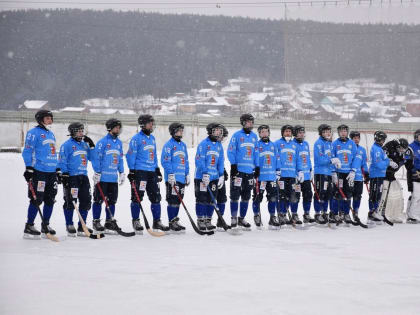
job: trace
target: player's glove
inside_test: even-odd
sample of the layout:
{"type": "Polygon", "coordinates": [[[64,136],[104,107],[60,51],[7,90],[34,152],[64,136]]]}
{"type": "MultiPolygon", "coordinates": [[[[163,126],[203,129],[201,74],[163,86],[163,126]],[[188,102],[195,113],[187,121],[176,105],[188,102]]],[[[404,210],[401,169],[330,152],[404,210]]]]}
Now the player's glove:
{"type": "Polygon", "coordinates": [[[202,182],[207,186],[209,185],[210,181],[210,175],[208,174],[203,174],[202,178],[202,182]]]}
{"type": "Polygon", "coordinates": [[[70,187],[69,180],[69,174],[70,173],[66,172],[62,174],[62,179],[61,179],[63,187],[66,189],[68,189],[70,187]]]}
{"type": "Polygon", "coordinates": [[[238,171],[237,166],[236,164],[232,164],[231,166],[230,175],[231,179],[232,179],[238,175],[238,171]]]}
{"type": "Polygon", "coordinates": [[[118,180],[119,186],[122,186],[123,185],[125,181],[125,177],[126,177],[124,173],[119,173],[119,182],[118,180]]]}
{"type": "Polygon", "coordinates": [[[96,184],[99,183],[101,178],[101,173],[94,172],[94,173],[92,178],[94,185],[98,185],[96,184]]]}
{"type": "Polygon", "coordinates": [[[163,178],[161,173],[160,168],[157,167],[155,170],[155,173],[157,177],[157,181],[160,182],[161,182],[163,178]]]}
{"type": "Polygon", "coordinates": [[[336,168],[340,169],[341,167],[341,163],[340,159],[336,158],[331,158],[331,164],[333,164],[336,168]]]}
{"type": "Polygon", "coordinates": [[[127,177],[130,183],[133,183],[131,182],[135,181],[135,170],[129,170],[129,173],[127,177]]]}
{"type": "Polygon", "coordinates": [[[57,168],[56,171],[57,184],[62,184],[62,173],[60,168],[57,168]]]}
{"type": "Polygon", "coordinates": [[[260,174],[260,167],[255,167],[254,172],[254,178],[259,178],[260,174]]]}
{"type": "Polygon", "coordinates": [[[394,169],[398,169],[398,164],[395,162],[391,160],[390,161],[389,166],[394,169]]]}
{"type": "Polygon", "coordinates": [[[219,190],[220,189],[223,187],[224,183],[224,177],[223,175],[219,177],[217,186],[219,190]]]}
{"type": "Polygon", "coordinates": [[[332,182],[336,185],[338,185],[338,176],[336,172],[333,172],[332,175],[332,182]]]}
{"type": "Polygon", "coordinates": [[[92,150],[95,146],[95,145],[92,139],[89,137],[85,135],[83,138],[84,142],[86,142],[92,150]]]}
{"type": "Polygon", "coordinates": [[[354,186],[355,173],[354,171],[350,171],[346,178],[348,182],[349,186],[354,186]]]}
{"type": "Polygon", "coordinates": [[[297,179],[299,183],[303,183],[304,181],[304,173],[303,171],[299,171],[298,174],[298,175],[297,179]]]}
{"type": "Polygon", "coordinates": [[[26,167],[26,169],[23,175],[26,181],[28,182],[32,180],[34,175],[34,168],[29,166],[30,167],[26,167]]]}
{"type": "Polygon", "coordinates": [[[174,185],[176,181],[175,176],[175,174],[168,174],[168,183],[172,186],[174,185]]]}

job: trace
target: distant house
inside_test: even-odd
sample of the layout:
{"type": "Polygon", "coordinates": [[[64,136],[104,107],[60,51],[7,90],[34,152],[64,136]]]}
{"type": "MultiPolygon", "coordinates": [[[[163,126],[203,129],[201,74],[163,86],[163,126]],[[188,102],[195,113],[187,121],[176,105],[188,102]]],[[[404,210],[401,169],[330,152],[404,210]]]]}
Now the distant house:
{"type": "Polygon", "coordinates": [[[97,108],[104,107],[106,108],[110,106],[109,100],[108,99],[98,98],[93,98],[91,99],[87,99],[82,101],[82,104],[87,107],[95,107],[97,108]]]}
{"type": "Polygon", "coordinates": [[[89,111],[90,110],[86,107],[65,107],[61,109],[60,108],[60,112],[69,113],[88,113],[89,111]]]}
{"type": "Polygon", "coordinates": [[[177,106],[177,112],[181,114],[193,114],[197,113],[197,104],[192,102],[190,103],[179,103],[177,106]]]}
{"type": "Polygon", "coordinates": [[[400,123],[420,123],[420,117],[400,117],[398,121],[400,123]]]}
{"type": "Polygon", "coordinates": [[[116,113],[117,113],[118,109],[106,108],[91,108],[90,111],[90,113],[97,114],[112,115],[116,113]]]}
{"type": "Polygon", "coordinates": [[[257,102],[262,104],[264,105],[272,103],[272,97],[266,93],[250,93],[248,96],[248,100],[253,102],[257,102]]]}
{"type": "Polygon", "coordinates": [[[198,92],[198,96],[203,97],[210,97],[217,96],[217,92],[215,90],[211,89],[207,89],[209,88],[205,89],[200,89],[198,92]]]}
{"type": "Polygon", "coordinates": [[[406,111],[410,113],[412,115],[418,117],[416,116],[420,116],[420,99],[412,99],[414,100],[407,101],[406,104],[406,111]]]}
{"type": "Polygon", "coordinates": [[[208,89],[219,89],[221,88],[221,84],[218,81],[214,80],[209,80],[205,82],[203,88],[208,89]]]}
{"type": "Polygon", "coordinates": [[[118,111],[117,112],[122,115],[136,115],[136,112],[134,110],[128,109],[118,109],[118,111]]]}
{"type": "Polygon", "coordinates": [[[330,106],[333,108],[337,106],[341,105],[341,103],[339,99],[337,97],[333,96],[325,96],[321,101],[321,105],[325,105],[330,106]]]}
{"type": "Polygon", "coordinates": [[[197,101],[196,107],[197,113],[205,113],[209,111],[207,110],[218,110],[221,112],[227,112],[231,111],[231,104],[223,97],[212,97],[204,101],[198,102],[197,101]]]}
{"type": "Polygon", "coordinates": [[[21,110],[28,110],[35,111],[43,109],[47,109],[47,110],[51,109],[48,103],[48,101],[40,100],[26,100],[23,104],[19,105],[18,109],[21,110]]]}

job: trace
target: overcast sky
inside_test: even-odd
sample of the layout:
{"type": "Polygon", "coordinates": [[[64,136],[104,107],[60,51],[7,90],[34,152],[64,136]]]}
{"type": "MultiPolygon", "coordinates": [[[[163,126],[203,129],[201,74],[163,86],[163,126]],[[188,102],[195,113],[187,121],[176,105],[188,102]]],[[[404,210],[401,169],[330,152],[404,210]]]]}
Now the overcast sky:
{"type": "Polygon", "coordinates": [[[331,2],[324,7],[319,0],[313,0],[312,8],[307,0],[222,0],[218,2],[213,0],[159,0],[155,1],[149,0],[70,0],[16,0],[10,1],[0,0],[0,9],[5,10],[24,8],[67,8],[133,10],[150,11],[165,13],[190,13],[212,15],[240,16],[258,18],[281,19],[285,17],[285,6],[281,2],[303,1],[300,7],[289,3],[286,9],[287,19],[308,19],[320,21],[368,23],[410,23],[420,24],[420,0],[401,0],[388,0],[384,0],[381,7],[381,0],[372,0],[372,5],[369,5],[369,1],[361,0],[362,4],[354,0],[350,0],[350,5],[345,4],[342,0],[338,0],[336,7],[331,2]]]}

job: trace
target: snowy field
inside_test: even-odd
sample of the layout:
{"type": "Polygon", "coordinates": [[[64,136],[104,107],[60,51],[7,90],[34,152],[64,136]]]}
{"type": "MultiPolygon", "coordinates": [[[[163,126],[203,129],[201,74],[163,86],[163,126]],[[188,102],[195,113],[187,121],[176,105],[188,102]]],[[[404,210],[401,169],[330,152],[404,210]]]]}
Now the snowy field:
{"type": "MultiPolygon", "coordinates": [[[[181,222],[188,228],[185,235],[170,235],[159,238],[147,234],[128,238],[117,236],[108,236],[100,240],[66,237],[62,203],[62,192],[60,188],[51,222],[61,240],[58,244],[45,239],[39,241],[22,239],[27,207],[26,186],[23,176],[24,166],[20,154],[0,154],[1,194],[0,267],[0,314],[125,314],[295,314],[420,314],[420,225],[397,224],[393,227],[381,226],[367,230],[357,227],[340,227],[336,229],[313,227],[305,231],[286,228],[279,231],[255,230],[236,236],[221,232],[211,236],[200,236],[193,231],[184,211],[180,210],[181,222]]],[[[132,231],[128,183],[121,187],[116,213],[119,224],[124,231],[132,231]]],[[[193,188],[189,186],[185,198],[188,209],[195,217],[193,188]]],[[[367,210],[367,196],[363,198],[361,216],[365,221],[367,210]]],[[[262,209],[264,224],[268,222],[267,204],[263,202],[262,209]]],[[[162,202],[163,220],[167,224],[166,202],[162,202]]],[[[151,215],[148,200],[143,205],[151,222],[151,215]]],[[[249,207],[247,219],[252,222],[252,211],[249,207]]],[[[90,227],[92,218],[90,212],[87,220],[90,227]]],[[[230,218],[229,206],[224,217],[230,218]]],[[[35,224],[40,228],[39,215],[35,224]]],[[[406,184],[402,183],[407,197],[406,184]]]]}

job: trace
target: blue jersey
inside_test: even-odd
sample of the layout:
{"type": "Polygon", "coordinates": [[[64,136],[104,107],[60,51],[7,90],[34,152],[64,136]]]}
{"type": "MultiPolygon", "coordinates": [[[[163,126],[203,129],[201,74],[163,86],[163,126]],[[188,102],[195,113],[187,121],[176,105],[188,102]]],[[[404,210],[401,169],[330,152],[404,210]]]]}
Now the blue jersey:
{"type": "Polygon", "coordinates": [[[355,181],[363,181],[363,173],[366,173],[370,171],[369,170],[367,163],[367,153],[365,148],[359,145],[355,145],[357,146],[357,157],[358,155],[361,159],[361,167],[358,167],[356,170],[355,181]],[[363,172],[362,171],[363,168],[363,172]]]}
{"type": "Polygon", "coordinates": [[[185,184],[186,177],[189,173],[189,164],[187,148],[186,144],[181,141],[179,142],[172,138],[166,142],[162,150],[161,159],[161,164],[164,169],[164,175],[165,181],[168,181],[168,174],[175,174],[176,181],[185,184]]]}
{"type": "Polygon", "coordinates": [[[155,172],[155,170],[158,166],[157,154],[156,145],[155,139],[153,135],[146,135],[141,131],[134,136],[133,136],[130,142],[128,150],[126,156],[127,164],[130,170],[136,170],[151,171],[155,172]]]}
{"type": "Polygon", "coordinates": [[[208,137],[202,141],[197,148],[195,160],[196,169],[195,172],[195,179],[202,179],[203,174],[209,174],[211,181],[219,178],[219,177],[224,175],[224,155],[223,148],[220,142],[213,142],[208,137]]]}
{"type": "Polygon", "coordinates": [[[297,150],[296,148],[297,154],[297,172],[301,172],[300,171],[304,172],[304,180],[311,180],[311,176],[312,166],[310,155],[310,150],[309,145],[307,141],[298,142],[295,138],[294,141],[296,144],[297,150]]]}
{"type": "Polygon", "coordinates": [[[98,141],[92,153],[92,164],[94,171],[101,174],[101,182],[118,182],[118,173],[124,173],[123,146],[121,140],[117,137],[108,134],[98,141]]]}
{"type": "Polygon", "coordinates": [[[278,151],[279,155],[279,167],[281,171],[281,178],[296,178],[297,174],[297,166],[296,162],[297,160],[297,156],[296,151],[297,147],[295,142],[291,140],[288,143],[284,137],[282,137],[274,143],[278,151]]]}
{"type": "Polygon", "coordinates": [[[347,138],[343,140],[339,138],[332,143],[332,155],[336,157],[340,160],[341,164],[341,168],[335,168],[335,172],[342,173],[348,173],[352,171],[356,172],[359,167],[360,169],[362,160],[361,156],[357,154],[357,148],[355,143],[351,139],[347,138]]]}
{"type": "Polygon", "coordinates": [[[332,145],[331,141],[327,140],[322,137],[318,137],[320,138],[315,142],[314,147],[314,174],[331,175],[334,168],[331,162],[331,158],[335,158],[332,154],[332,145]]]}
{"type": "Polygon", "coordinates": [[[59,166],[63,173],[69,173],[70,176],[83,175],[87,175],[87,169],[88,161],[91,160],[91,150],[86,142],[82,141],[78,142],[73,138],[71,138],[64,142],[60,148],[59,161],[59,166]]]}
{"type": "Polygon", "coordinates": [[[420,171],[420,142],[416,140],[409,145],[413,151],[413,167],[412,172],[415,173],[416,171],[420,171]]]}
{"type": "Polygon", "coordinates": [[[258,155],[255,151],[255,146],[258,141],[257,135],[253,131],[248,134],[242,129],[233,134],[228,147],[227,154],[229,160],[231,164],[236,164],[238,171],[243,173],[250,174],[254,172],[254,169],[258,162],[258,155]]]}
{"type": "Polygon", "coordinates": [[[374,143],[371,149],[370,154],[371,163],[369,173],[370,178],[378,178],[385,177],[386,173],[386,170],[388,166],[390,161],[388,157],[381,146],[376,143],[374,143]]]}
{"type": "Polygon", "coordinates": [[[55,172],[57,167],[58,160],[56,150],[56,140],[54,135],[52,131],[46,129],[40,126],[37,126],[28,131],[26,136],[25,145],[22,155],[26,167],[34,167],[34,169],[43,172],[55,172]]]}
{"type": "Polygon", "coordinates": [[[276,172],[279,168],[279,155],[277,149],[275,145],[272,141],[265,142],[261,140],[259,140],[256,145],[255,149],[258,155],[258,165],[260,168],[260,172],[259,181],[276,181],[276,172]]]}

